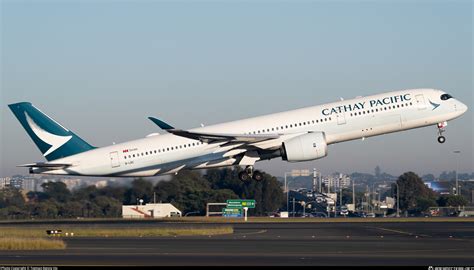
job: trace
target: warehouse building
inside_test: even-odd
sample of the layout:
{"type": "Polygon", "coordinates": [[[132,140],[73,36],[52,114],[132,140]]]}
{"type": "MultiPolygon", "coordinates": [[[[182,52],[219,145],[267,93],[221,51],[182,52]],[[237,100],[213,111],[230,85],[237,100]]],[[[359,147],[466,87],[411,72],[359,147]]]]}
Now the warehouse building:
{"type": "Polygon", "coordinates": [[[158,204],[133,205],[122,205],[122,217],[128,219],[136,219],[155,218],[178,217],[182,217],[182,212],[171,204],[167,203],[162,203],[158,204]]]}

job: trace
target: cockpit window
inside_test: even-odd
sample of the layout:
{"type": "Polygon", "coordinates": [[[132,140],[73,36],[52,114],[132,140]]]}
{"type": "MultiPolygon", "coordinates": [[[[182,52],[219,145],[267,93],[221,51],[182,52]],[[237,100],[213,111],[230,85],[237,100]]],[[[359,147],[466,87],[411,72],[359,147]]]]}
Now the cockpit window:
{"type": "Polygon", "coordinates": [[[441,100],[447,100],[453,98],[451,95],[448,94],[444,94],[440,96],[441,100]]]}

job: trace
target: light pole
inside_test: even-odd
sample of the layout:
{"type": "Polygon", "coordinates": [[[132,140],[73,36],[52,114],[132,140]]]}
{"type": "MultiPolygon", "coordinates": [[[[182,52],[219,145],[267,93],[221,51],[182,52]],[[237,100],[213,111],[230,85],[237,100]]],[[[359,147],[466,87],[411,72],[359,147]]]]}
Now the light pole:
{"type": "MultiPolygon", "coordinates": [[[[456,194],[454,195],[458,196],[460,195],[458,182],[458,178],[459,162],[459,156],[457,160],[456,173],[456,184],[455,182],[456,194]]],[[[462,152],[458,150],[454,151],[453,152],[453,153],[458,154],[459,154],[462,152]]]]}
{"type": "Polygon", "coordinates": [[[398,218],[400,217],[399,210],[399,186],[397,182],[395,182],[395,183],[397,187],[397,213],[396,217],[398,218]]]}
{"type": "Polygon", "coordinates": [[[291,172],[285,172],[285,188],[287,195],[287,210],[289,214],[289,181],[287,181],[287,175],[289,174],[293,177],[306,176],[310,176],[310,174],[309,170],[294,170],[291,172]]]}
{"type": "Polygon", "coordinates": [[[354,179],[351,179],[352,183],[352,202],[354,205],[354,212],[356,212],[356,208],[355,195],[355,190],[354,179]]]}
{"type": "Polygon", "coordinates": [[[289,193],[287,180],[287,176],[288,174],[292,174],[292,172],[285,172],[284,175],[285,181],[284,185],[285,185],[286,198],[287,204],[287,208],[286,208],[289,213],[289,193]]]}

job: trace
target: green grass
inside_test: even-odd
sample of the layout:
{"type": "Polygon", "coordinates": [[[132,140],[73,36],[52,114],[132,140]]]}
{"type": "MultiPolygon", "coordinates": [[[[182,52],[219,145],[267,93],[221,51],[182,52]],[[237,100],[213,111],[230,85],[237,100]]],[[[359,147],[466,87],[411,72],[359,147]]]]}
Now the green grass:
{"type": "MultiPolygon", "coordinates": [[[[154,237],[177,236],[188,236],[211,235],[233,234],[233,226],[216,226],[200,228],[202,227],[170,228],[112,228],[90,227],[86,228],[82,227],[56,226],[56,228],[62,230],[62,234],[61,237],[71,237],[71,233],[73,233],[75,237],[154,237]],[[67,232],[69,236],[65,236],[67,232]]],[[[35,238],[48,236],[46,234],[46,228],[39,227],[31,228],[16,228],[4,227],[0,229],[0,238],[35,238]]],[[[60,236],[50,236],[51,238],[60,236]]]]}
{"type": "Polygon", "coordinates": [[[0,250],[51,250],[66,249],[66,244],[62,240],[42,238],[36,238],[14,237],[2,237],[0,240],[0,250]]]}

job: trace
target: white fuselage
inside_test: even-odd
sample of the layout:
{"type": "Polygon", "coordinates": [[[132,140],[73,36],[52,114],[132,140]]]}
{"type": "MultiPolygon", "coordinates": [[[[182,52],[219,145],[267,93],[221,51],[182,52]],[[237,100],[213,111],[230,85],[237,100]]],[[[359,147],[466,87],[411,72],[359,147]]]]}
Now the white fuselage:
{"type": "MultiPolygon", "coordinates": [[[[467,110],[466,106],[455,99],[441,100],[440,96],[445,92],[432,89],[416,89],[392,92],[346,100],[305,108],[204,127],[191,130],[197,132],[240,134],[280,134],[280,138],[256,143],[251,147],[268,151],[278,150],[285,141],[309,132],[324,132],[328,145],[341,142],[433,125],[457,118],[467,110]]],[[[220,143],[206,143],[170,134],[163,134],[104,147],[56,160],[51,163],[66,163],[74,164],[66,169],[50,169],[34,168],[34,173],[98,176],[121,176],[125,177],[146,176],[175,173],[182,169],[198,169],[248,164],[236,157],[247,151],[231,145],[227,146],[220,143]]],[[[262,159],[253,157],[256,162],[262,159]]]]}

